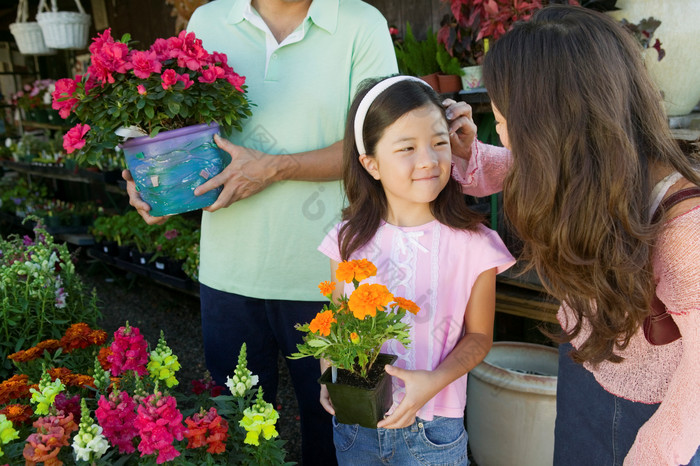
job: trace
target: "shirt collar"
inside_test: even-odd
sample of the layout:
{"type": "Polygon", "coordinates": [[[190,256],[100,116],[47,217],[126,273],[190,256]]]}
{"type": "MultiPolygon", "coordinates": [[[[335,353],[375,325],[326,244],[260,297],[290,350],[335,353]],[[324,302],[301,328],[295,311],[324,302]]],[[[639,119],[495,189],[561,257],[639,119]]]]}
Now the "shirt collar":
{"type": "MultiPolygon", "coordinates": [[[[339,0],[314,0],[311,4],[307,16],[318,26],[332,34],[336,30],[338,18],[339,0]]],[[[227,23],[231,24],[235,24],[244,20],[246,11],[252,8],[250,0],[239,0],[234,2],[227,16],[227,23]]]]}

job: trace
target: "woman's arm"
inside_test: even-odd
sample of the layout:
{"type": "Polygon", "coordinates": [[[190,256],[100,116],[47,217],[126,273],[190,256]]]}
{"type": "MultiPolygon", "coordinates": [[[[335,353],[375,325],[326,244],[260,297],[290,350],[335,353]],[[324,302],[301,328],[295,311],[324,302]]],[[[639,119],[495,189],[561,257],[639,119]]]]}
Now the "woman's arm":
{"type": "Polygon", "coordinates": [[[503,183],[511,164],[511,155],[510,151],[502,147],[487,145],[475,140],[471,149],[471,157],[467,160],[458,157],[453,158],[453,165],[452,176],[462,185],[463,193],[477,197],[482,197],[502,191],[503,183]]]}
{"type": "MultiPolygon", "coordinates": [[[[657,294],[666,305],[681,333],[683,353],[664,398],[656,412],[642,427],[637,434],[636,440],[625,459],[625,465],[669,465],[688,464],[700,445],[700,276],[697,266],[700,261],[700,205],[696,206],[669,224],[657,245],[659,257],[655,264],[660,279],[657,288],[657,294]]],[[[668,215],[671,219],[677,215],[668,215]]]]}
{"type": "Polygon", "coordinates": [[[409,426],[415,422],[416,413],[431,399],[445,387],[474,368],[488,353],[492,345],[495,308],[495,289],[496,267],[481,273],[473,285],[469,301],[465,311],[465,334],[444,360],[433,371],[421,370],[407,370],[388,365],[384,368],[390,375],[400,378],[405,382],[406,394],[403,400],[391,415],[378,423],[377,427],[388,428],[401,428],[409,426]]]}

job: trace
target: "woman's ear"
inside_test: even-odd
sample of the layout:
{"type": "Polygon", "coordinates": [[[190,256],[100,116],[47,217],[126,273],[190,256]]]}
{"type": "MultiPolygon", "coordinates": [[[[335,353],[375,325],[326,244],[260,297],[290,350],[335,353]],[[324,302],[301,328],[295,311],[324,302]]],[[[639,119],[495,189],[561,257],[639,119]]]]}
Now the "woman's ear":
{"type": "Polygon", "coordinates": [[[374,179],[379,180],[380,178],[376,160],[374,157],[369,156],[366,154],[362,154],[358,157],[360,162],[365,169],[374,179]]]}

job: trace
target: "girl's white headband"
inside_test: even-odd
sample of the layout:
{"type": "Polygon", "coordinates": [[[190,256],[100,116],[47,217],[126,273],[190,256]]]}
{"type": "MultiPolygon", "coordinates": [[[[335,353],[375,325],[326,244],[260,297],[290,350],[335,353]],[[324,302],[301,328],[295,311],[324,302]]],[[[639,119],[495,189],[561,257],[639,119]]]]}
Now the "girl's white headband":
{"type": "Polygon", "coordinates": [[[369,90],[362,99],[359,105],[355,116],[354,123],[355,142],[359,154],[365,154],[366,152],[362,136],[365,118],[371,105],[380,94],[395,83],[403,81],[413,81],[418,82],[430,87],[426,82],[416,77],[411,76],[399,75],[382,80],[369,90]]]}

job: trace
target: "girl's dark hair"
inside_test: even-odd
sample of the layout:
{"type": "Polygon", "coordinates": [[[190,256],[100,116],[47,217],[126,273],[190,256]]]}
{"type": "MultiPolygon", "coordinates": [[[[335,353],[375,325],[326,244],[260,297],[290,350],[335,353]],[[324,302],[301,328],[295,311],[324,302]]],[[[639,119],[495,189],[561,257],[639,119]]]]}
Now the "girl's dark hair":
{"type": "MultiPolygon", "coordinates": [[[[355,142],[354,121],[360,101],[372,87],[384,79],[363,80],[350,108],[347,120],[343,151],[343,178],[348,204],[342,211],[342,218],[345,222],[339,230],[338,239],[342,260],[348,260],[352,253],[367,244],[375,234],[387,212],[387,201],[381,182],[370,175],[359,161],[359,155],[355,142]]],[[[367,155],[373,156],[377,145],[386,128],[410,111],[428,105],[433,105],[444,112],[439,96],[429,87],[421,83],[406,80],[393,84],[376,98],[368,110],[363,126],[363,139],[367,155]]],[[[483,218],[467,206],[459,184],[451,177],[447,184],[430,206],[433,216],[441,223],[456,229],[474,230],[483,218]]]]}
{"type": "Polygon", "coordinates": [[[514,162],[504,184],[504,212],[524,244],[523,258],[536,270],[550,292],[571,307],[579,321],[570,335],[562,333],[559,341],[569,341],[581,331],[583,321],[590,323],[591,334],[572,356],[579,362],[621,361],[613,350],[624,349],[648,313],[655,288],[651,259],[652,246],[661,226],[650,221],[652,166],[673,168],[697,185],[698,177],[670,134],[659,90],[653,85],[643,63],[641,49],[629,33],[610,17],[581,7],[553,5],[537,12],[528,22],[520,23],[495,43],[484,61],[484,81],[494,105],[505,118],[514,162]]]}

